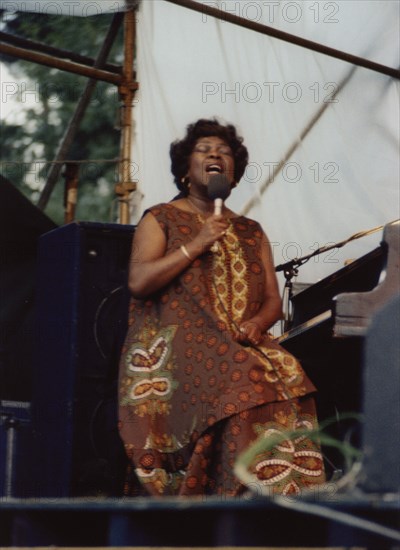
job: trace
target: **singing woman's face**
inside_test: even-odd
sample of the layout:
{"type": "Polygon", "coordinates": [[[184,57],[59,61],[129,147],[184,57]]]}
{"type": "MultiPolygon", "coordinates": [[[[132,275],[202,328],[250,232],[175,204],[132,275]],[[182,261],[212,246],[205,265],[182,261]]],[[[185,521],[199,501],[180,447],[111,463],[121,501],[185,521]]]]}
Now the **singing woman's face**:
{"type": "Polygon", "coordinates": [[[208,137],[203,137],[198,139],[189,158],[189,167],[187,175],[192,185],[207,186],[211,176],[215,174],[224,174],[227,178],[229,182],[233,183],[234,179],[234,170],[235,166],[233,153],[229,145],[223,140],[215,135],[208,137]]]}

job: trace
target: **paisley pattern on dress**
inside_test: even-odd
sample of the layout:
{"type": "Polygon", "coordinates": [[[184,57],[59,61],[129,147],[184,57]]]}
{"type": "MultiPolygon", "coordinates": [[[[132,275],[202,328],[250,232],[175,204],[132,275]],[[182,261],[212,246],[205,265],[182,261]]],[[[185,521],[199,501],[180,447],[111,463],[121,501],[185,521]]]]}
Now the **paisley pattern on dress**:
{"type": "Polygon", "coordinates": [[[255,460],[252,469],[263,485],[271,488],[273,493],[300,495],[302,490],[308,486],[312,486],[324,479],[324,473],[323,458],[318,445],[309,438],[304,432],[315,430],[316,426],[315,419],[309,415],[299,415],[294,411],[287,416],[281,413],[278,417],[278,421],[272,421],[262,425],[255,425],[254,430],[264,438],[267,446],[269,438],[277,437],[283,440],[271,448],[259,454],[255,460]],[[301,432],[296,436],[295,431],[301,432]],[[292,437],[288,437],[288,430],[292,437]]]}
{"type": "Polygon", "coordinates": [[[170,410],[167,402],[178,383],[173,377],[173,371],[177,368],[172,351],[172,341],[178,327],[171,326],[159,329],[151,324],[151,320],[147,319],[145,324],[140,333],[142,341],[133,342],[129,347],[124,357],[125,373],[121,380],[121,405],[134,405],[137,416],[161,414],[168,414],[170,410]]]}

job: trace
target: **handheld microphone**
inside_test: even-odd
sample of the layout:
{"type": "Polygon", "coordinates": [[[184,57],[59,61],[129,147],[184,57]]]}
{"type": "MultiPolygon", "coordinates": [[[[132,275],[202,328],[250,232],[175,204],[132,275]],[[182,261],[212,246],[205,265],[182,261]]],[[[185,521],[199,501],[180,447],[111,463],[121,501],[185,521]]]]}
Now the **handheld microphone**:
{"type": "Polygon", "coordinates": [[[214,174],[210,177],[207,188],[208,197],[212,200],[214,200],[214,214],[219,215],[222,211],[223,201],[230,195],[231,186],[227,178],[224,174],[214,174]]]}

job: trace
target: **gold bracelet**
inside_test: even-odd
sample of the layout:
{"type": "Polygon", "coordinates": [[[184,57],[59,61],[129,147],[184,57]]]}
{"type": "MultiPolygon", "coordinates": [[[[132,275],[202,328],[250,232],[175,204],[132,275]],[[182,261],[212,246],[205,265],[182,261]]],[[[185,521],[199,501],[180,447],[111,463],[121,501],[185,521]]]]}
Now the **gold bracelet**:
{"type": "Polygon", "coordinates": [[[185,245],[181,245],[180,249],[186,258],[191,262],[193,261],[193,260],[189,254],[187,249],[185,245]]]}

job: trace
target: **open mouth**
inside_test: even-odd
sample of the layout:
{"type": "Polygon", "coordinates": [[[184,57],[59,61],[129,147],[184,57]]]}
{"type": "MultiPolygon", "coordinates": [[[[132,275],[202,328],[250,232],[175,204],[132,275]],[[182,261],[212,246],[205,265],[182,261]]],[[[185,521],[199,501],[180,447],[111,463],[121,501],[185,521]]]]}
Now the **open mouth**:
{"type": "Polygon", "coordinates": [[[206,167],[206,172],[212,174],[222,174],[223,172],[222,166],[221,166],[217,164],[212,164],[206,167]]]}

